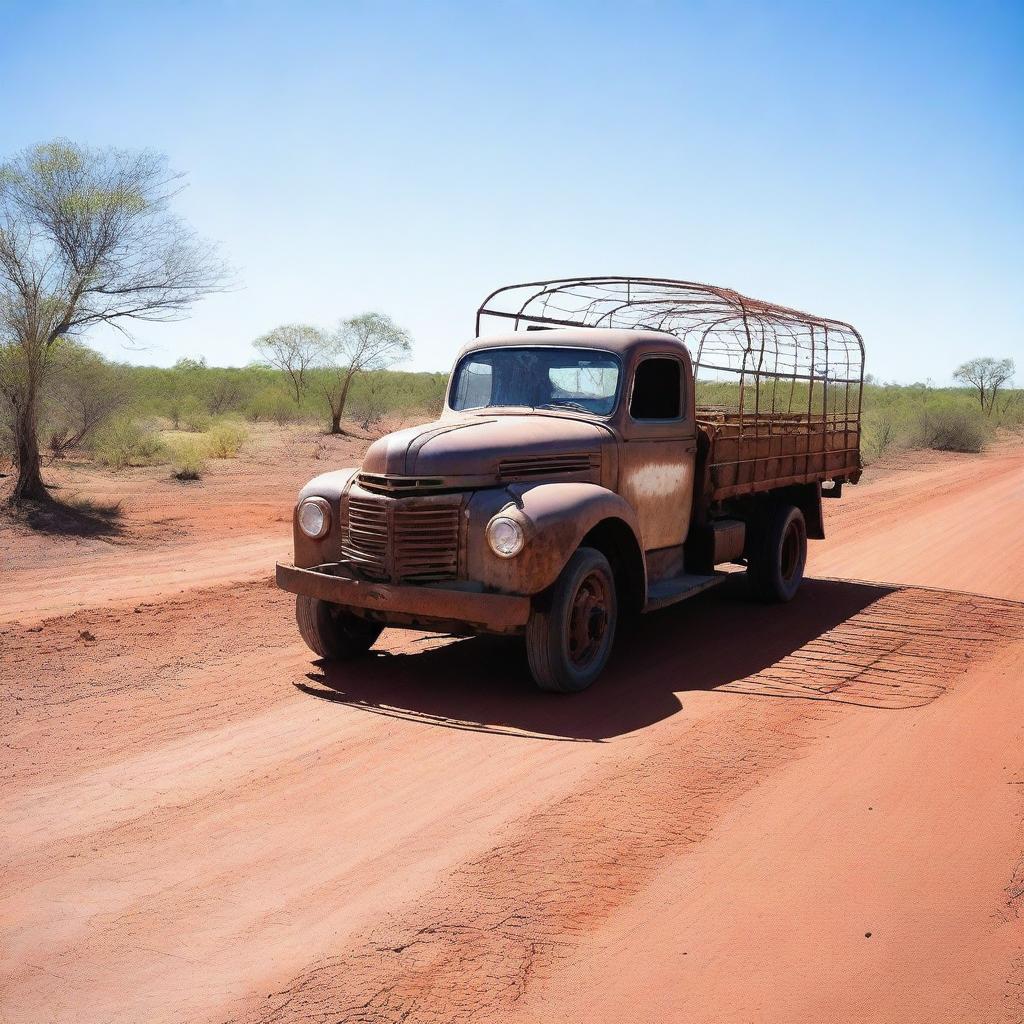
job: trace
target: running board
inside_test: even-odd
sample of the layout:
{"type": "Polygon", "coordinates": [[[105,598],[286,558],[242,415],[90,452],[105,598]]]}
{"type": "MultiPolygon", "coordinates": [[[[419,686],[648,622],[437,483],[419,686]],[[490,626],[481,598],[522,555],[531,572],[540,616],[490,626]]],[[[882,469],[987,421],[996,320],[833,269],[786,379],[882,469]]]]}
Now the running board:
{"type": "Polygon", "coordinates": [[[643,611],[650,612],[671,605],[700,593],[726,580],[732,574],[723,572],[716,572],[709,575],[685,574],[681,576],[659,581],[649,586],[643,611]]]}

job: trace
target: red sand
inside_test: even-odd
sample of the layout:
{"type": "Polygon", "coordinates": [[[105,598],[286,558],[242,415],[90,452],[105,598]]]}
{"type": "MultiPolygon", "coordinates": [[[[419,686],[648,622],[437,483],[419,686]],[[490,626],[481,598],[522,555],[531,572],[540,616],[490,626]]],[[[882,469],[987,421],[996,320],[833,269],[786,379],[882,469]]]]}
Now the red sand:
{"type": "Polygon", "coordinates": [[[3,681],[0,914],[0,1020],[7,1024],[48,1021],[590,1021],[769,1022],[1022,1021],[1024,1007],[1024,609],[1024,449],[1007,445],[984,456],[911,456],[895,461],[827,507],[829,540],[812,548],[811,580],[792,605],[770,609],[745,602],[739,581],[624,630],[608,675],[590,693],[562,699],[533,692],[516,643],[387,631],[368,660],[324,672],[297,638],[289,599],[267,582],[272,560],[287,553],[291,494],[306,477],[354,456],[352,441],[315,452],[315,438],[267,436],[257,456],[219,465],[198,489],[168,483],[156,469],[114,478],[74,469],[60,475],[68,490],[128,494],[121,537],[72,542],[1,528],[0,677],[3,681]]]}

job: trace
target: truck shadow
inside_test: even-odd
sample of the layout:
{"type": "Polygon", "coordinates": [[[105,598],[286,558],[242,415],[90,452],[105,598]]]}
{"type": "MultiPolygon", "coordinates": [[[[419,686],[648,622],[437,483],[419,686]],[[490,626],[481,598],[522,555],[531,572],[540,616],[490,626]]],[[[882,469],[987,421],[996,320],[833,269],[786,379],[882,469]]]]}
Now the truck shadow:
{"type": "Polygon", "coordinates": [[[784,698],[820,699],[893,709],[925,704],[943,692],[943,663],[931,661],[936,643],[964,613],[962,595],[842,581],[808,580],[792,604],[781,606],[760,605],[748,600],[742,576],[702,596],[624,625],[607,672],[591,690],[567,697],[534,691],[520,641],[487,637],[443,641],[432,635],[405,633],[409,641],[394,651],[373,651],[368,659],[342,665],[322,665],[297,687],[307,694],[368,712],[444,727],[567,741],[601,741],[640,729],[680,712],[685,692],[708,690],[784,698]]]}

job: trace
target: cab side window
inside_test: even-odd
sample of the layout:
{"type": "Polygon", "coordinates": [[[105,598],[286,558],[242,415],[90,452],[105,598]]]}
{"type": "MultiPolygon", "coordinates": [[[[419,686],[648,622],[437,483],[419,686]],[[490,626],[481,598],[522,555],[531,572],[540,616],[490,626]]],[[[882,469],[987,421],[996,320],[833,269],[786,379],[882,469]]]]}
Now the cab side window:
{"type": "Polygon", "coordinates": [[[649,358],[641,361],[636,367],[629,413],[634,420],[662,420],[677,419],[682,416],[682,390],[681,386],[682,366],[681,361],[671,358],[649,358]]]}

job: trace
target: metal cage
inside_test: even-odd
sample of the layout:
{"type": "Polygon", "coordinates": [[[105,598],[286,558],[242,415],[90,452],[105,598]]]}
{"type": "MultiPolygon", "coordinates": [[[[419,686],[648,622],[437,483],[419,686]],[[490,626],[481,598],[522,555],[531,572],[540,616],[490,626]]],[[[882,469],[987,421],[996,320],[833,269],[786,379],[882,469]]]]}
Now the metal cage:
{"type": "Polygon", "coordinates": [[[726,413],[751,429],[770,428],[773,421],[798,417],[829,424],[834,429],[860,429],[864,351],[862,337],[852,325],[744,296],[728,288],[669,279],[608,276],[558,279],[505,286],[491,293],[477,310],[476,333],[491,319],[511,321],[516,331],[534,326],[576,326],[658,330],[675,335],[689,347],[698,383],[698,407],[702,414],[726,413]]]}
{"type": "Polygon", "coordinates": [[[536,327],[579,326],[654,330],[671,333],[688,346],[695,368],[697,420],[732,445],[720,444],[723,454],[730,446],[734,453],[713,465],[713,477],[723,491],[737,492],[750,485],[764,486],[787,470],[793,481],[829,478],[857,479],[861,465],[859,455],[864,349],[860,333],[849,324],[744,296],[729,288],[669,279],[608,276],[548,280],[505,286],[491,293],[477,310],[476,333],[493,321],[512,324],[516,331],[536,327]]]}

